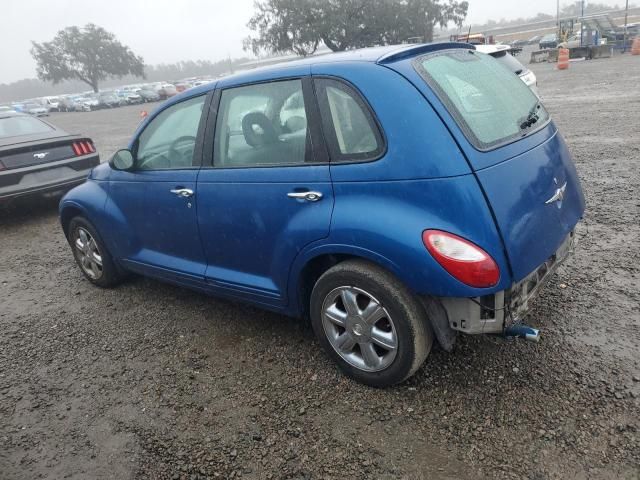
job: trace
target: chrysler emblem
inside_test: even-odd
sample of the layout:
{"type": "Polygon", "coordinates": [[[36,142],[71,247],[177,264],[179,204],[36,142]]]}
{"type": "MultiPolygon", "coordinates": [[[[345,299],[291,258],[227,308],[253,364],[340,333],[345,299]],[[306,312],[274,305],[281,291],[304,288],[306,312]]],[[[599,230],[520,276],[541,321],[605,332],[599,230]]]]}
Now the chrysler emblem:
{"type": "MultiPolygon", "coordinates": [[[[565,191],[567,186],[567,182],[565,182],[561,187],[557,188],[552,196],[547,200],[546,200],[545,204],[550,204],[556,202],[561,202],[564,198],[565,191]]],[[[554,181],[557,185],[557,179],[554,178],[554,181]]]]}
{"type": "Polygon", "coordinates": [[[48,152],[40,152],[42,153],[37,153],[33,155],[34,158],[39,159],[43,159],[50,153],[48,152]]]}

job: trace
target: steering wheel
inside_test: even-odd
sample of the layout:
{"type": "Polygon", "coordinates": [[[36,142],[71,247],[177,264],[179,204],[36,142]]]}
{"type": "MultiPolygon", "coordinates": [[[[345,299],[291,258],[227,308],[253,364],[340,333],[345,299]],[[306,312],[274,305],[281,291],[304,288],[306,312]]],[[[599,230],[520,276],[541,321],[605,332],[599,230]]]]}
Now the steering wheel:
{"type": "Polygon", "coordinates": [[[247,144],[255,148],[276,143],[278,140],[278,135],[272,123],[265,114],[258,112],[252,112],[245,115],[242,120],[242,130],[247,144]]]}
{"type": "Polygon", "coordinates": [[[187,151],[183,151],[181,154],[178,150],[178,146],[182,143],[187,142],[191,142],[195,147],[196,137],[192,136],[180,136],[173,141],[170,146],[168,152],[168,156],[172,164],[176,164],[179,162],[174,162],[173,159],[179,159],[183,161],[179,163],[186,163],[190,165],[184,165],[189,167],[193,160],[193,149],[190,153],[187,151]],[[182,158],[179,156],[182,155],[182,158]]]}

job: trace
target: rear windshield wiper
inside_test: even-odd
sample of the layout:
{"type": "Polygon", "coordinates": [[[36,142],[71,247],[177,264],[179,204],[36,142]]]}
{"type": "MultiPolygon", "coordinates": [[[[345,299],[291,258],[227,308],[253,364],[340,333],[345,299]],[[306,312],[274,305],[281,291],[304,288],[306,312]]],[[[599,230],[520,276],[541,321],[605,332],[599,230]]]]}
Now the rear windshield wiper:
{"type": "Polygon", "coordinates": [[[541,107],[539,99],[530,110],[525,118],[520,125],[520,130],[525,130],[535,124],[539,120],[539,116],[538,111],[541,107]]]}

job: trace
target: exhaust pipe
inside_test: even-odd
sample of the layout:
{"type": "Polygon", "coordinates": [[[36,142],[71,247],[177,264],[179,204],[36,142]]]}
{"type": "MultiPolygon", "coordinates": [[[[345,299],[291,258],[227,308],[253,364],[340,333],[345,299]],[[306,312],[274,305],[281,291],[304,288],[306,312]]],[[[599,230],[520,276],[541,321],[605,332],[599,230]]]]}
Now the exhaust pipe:
{"type": "Polygon", "coordinates": [[[538,342],[540,338],[540,332],[539,330],[526,325],[513,325],[506,328],[504,334],[507,337],[511,337],[522,338],[534,342],[538,342]]]}

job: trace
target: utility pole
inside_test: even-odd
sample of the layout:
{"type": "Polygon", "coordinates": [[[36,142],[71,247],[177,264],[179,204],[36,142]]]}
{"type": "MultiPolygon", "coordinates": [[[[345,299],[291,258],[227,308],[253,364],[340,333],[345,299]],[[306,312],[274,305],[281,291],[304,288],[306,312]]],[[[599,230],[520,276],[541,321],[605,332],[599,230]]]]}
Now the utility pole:
{"type": "Polygon", "coordinates": [[[581,26],[580,45],[582,48],[583,44],[583,33],[584,29],[583,26],[584,10],[585,4],[585,0],[582,0],[581,5],[581,21],[580,19],[581,26]]]}
{"type": "Polygon", "coordinates": [[[626,53],[627,46],[628,40],[628,18],[629,0],[626,0],[625,17],[624,34],[624,38],[623,53],[626,53]]]}
{"type": "Polygon", "coordinates": [[[557,22],[557,31],[558,41],[560,41],[561,34],[560,27],[560,21],[559,17],[560,13],[560,0],[557,0],[557,16],[556,14],[557,22]]]}

